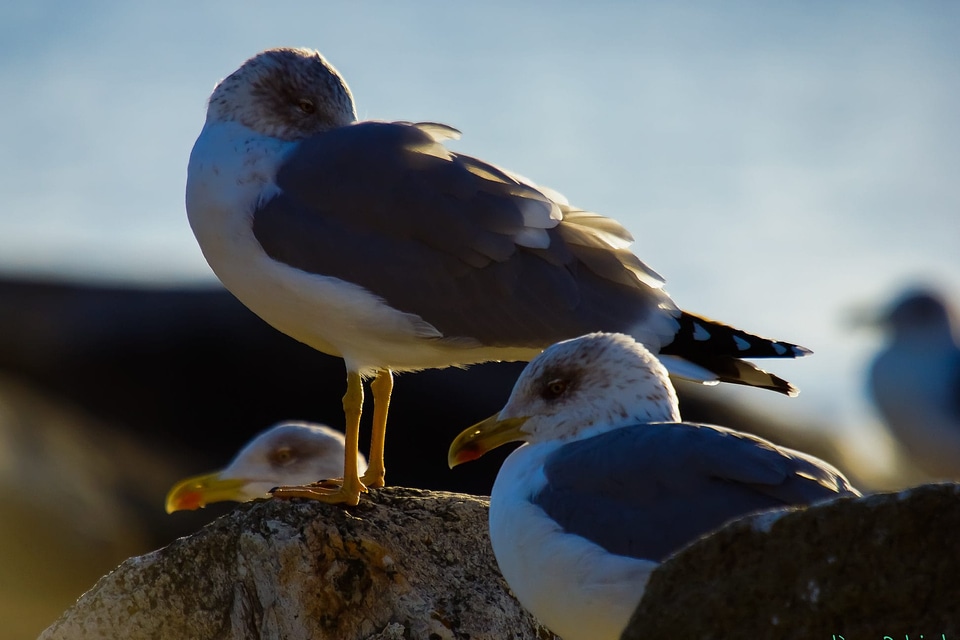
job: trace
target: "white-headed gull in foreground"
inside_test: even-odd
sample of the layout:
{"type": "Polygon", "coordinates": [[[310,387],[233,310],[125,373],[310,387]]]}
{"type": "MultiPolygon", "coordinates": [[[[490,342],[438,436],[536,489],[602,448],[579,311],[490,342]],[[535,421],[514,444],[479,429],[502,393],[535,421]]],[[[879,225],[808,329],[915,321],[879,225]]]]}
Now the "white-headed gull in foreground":
{"type": "Polygon", "coordinates": [[[450,447],[450,466],[469,461],[506,442],[525,441],[505,460],[491,492],[489,521],[491,542],[502,574],[521,603],[548,627],[566,640],[612,640],[619,637],[643,594],[650,573],[669,555],[733,518],[761,510],[809,503],[841,495],[859,495],[837,469],[818,459],[724,427],[681,423],[676,396],[664,366],[643,346],[627,335],[595,333],[551,346],[529,364],[519,378],[507,404],[498,415],[462,432],[450,447]]]}

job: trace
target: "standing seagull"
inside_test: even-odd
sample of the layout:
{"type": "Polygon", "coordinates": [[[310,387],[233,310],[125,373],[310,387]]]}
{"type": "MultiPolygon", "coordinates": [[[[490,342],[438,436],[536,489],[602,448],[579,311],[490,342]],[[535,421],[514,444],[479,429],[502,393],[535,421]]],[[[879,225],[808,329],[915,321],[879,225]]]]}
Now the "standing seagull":
{"type": "Polygon", "coordinates": [[[869,389],[875,403],[889,428],[919,466],[929,475],[942,479],[960,479],[960,333],[954,313],[939,294],[927,290],[911,290],[894,302],[889,311],[874,322],[890,330],[891,340],[872,362],[869,377],[869,389]]]}
{"type": "Polygon", "coordinates": [[[840,495],[859,496],[840,472],[821,460],[727,428],[681,422],[676,395],[665,369],[648,350],[627,335],[597,333],[552,345],[528,365],[518,379],[507,404],[499,414],[462,432],[451,445],[448,458],[451,468],[510,441],[527,442],[509,455],[498,474],[490,498],[489,527],[492,546],[502,574],[522,605],[565,640],[616,640],[642,596],[650,573],[668,556],[728,521],[759,510],[810,503],[840,495]]]}
{"type": "Polygon", "coordinates": [[[796,394],[790,383],[756,368],[742,357],[796,357],[810,353],[802,347],[761,338],[679,310],[662,288],[663,280],[626,248],[633,238],[617,221],[571,207],[561,195],[478,159],[449,152],[441,142],[458,137],[456,130],[434,123],[357,122],[351,91],[338,73],[317,51],[285,48],[260,52],[217,85],[209,101],[206,122],[190,156],[186,193],[188,218],[206,259],[226,288],[273,327],[323,352],[344,358],[348,387],[343,399],[346,422],[346,464],[341,488],[283,487],[274,494],[356,504],[364,488],[384,485],[383,443],[393,373],[498,360],[529,360],[550,344],[598,329],[627,332],[664,357],[672,373],[706,382],[726,381],[796,394]],[[361,482],[355,464],[364,378],[372,376],[374,409],[370,464],[361,482]]]}

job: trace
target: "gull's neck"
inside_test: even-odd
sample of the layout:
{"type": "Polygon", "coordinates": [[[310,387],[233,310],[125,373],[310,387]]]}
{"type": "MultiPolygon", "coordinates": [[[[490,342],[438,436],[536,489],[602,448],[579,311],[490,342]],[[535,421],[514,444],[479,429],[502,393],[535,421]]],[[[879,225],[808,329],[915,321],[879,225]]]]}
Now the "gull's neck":
{"type": "Polygon", "coordinates": [[[276,173],[283,159],[296,144],[263,135],[233,120],[207,119],[190,155],[186,189],[186,207],[190,223],[205,252],[208,246],[219,244],[236,224],[242,222],[248,223],[258,203],[273,190],[276,173]]]}

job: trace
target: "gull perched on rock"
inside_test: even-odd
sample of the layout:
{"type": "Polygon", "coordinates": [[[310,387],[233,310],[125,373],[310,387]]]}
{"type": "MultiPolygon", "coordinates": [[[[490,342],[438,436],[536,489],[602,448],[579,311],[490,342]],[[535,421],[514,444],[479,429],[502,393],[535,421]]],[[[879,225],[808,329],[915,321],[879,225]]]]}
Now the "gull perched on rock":
{"type": "Polygon", "coordinates": [[[764,509],[806,504],[841,495],[859,495],[837,469],[816,458],[728,428],[681,422],[675,391],[663,366],[645,347],[626,335],[595,333],[551,346],[526,366],[501,413],[462,432],[449,448],[450,467],[471,460],[507,442],[526,442],[509,455],[498,474],[490,496],[489,536],[502,574],[521,603],[553,631],[566,640],[601,640],[618,638],[643,594],[650,573],[668,556],[729,520],[764,509]]]}
{"type": "MultiPolygon", "coordinates": [[[[340,478],[343,473],[345,435],[325,425],[286,420],[275,425],[257,435],[241,449],[227,467],[219,471],[185,479],[177,483],[169,492],[166,499],[166,512],[193,510],[215,502],[226,501],[245,501],[268,497],[271,489],[283,484],[291,485],[306,484],[325,478],[340,478]]],[[[356,453],[358,469],[362,471],[366,469],[366,460],[361,453],[356,453]]]]}
{"type": "Polygon", "coordinates": [[[915,289],[902,294],[880,318],[874,319],[874,323],[889,330],[891,340],[873,361],[869,375],[869,391],[885,422],[919,467],[932,476],[942,479],[960,479],[960,332],[956,313],[940,294],[927,289],[915,289]]]}
{"type": "Polygon", "coordinates": [[[553,342],[601,329],[629,333],[662,356],[674,374],[706,382],[726,381],[796,394],[792,385],[741,358],[796,357],[810,353],[802,347],[761,338],[683,311],[663,292],[663,280],[627,249],[632,236],[614,220],[570,206],[561,195],[484,161],[449,151],[442,143],[459,135],[455,129],[436,123],[357,121],[352,95],[341,75],[317,51],[283,48],[260,52],[217,85],[209,100],[206,121],[190,157],[186,193],[187,216],[206,260],[228,290],[268,323],[299,341],[345,360],[348,387],[344,398],[347,453],[342,487],[284,487],[274,494],[356,504],[361,491],[384,484],[383,443],[393,373],[501,360],[527,361],[553,342]],[[369,468],[361,480],[354,465],[365,377],[373,377],[374,414],[369,468]]]}

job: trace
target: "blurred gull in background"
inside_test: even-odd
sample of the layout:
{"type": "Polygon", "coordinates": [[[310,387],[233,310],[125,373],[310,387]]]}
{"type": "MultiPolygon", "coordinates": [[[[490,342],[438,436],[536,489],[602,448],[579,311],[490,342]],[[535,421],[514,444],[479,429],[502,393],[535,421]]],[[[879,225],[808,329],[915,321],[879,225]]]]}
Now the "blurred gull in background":
{"type": "MultiPolygon", "coordinates": [[[[258,435],[246,444],[226,468],[216,472],[188,478],[177,483],[167,494],[166,512],[201,508],[213,502],[228,501],[245,501],[268,497],[270,490],[280,485],[306,484],[328,478],[336,478],[342,475],[345,450],[344,434],[325,425],[291,421],[279,423],[258,435]]],[[[357,464],[361,472],[366,469],[366,459],[358,451],[357,464]]]]}
{"type": "Polygon", "coordinates": [[[960,352],[956,313],[942,295],[932,290],[917,288],[903,293],[880,317],[872,321],[889,331],[889,342],[873,361],[869,375],[869,393],[887,425],[918,466],[933,477],[944,479],[960,479],[960,352]]]}

